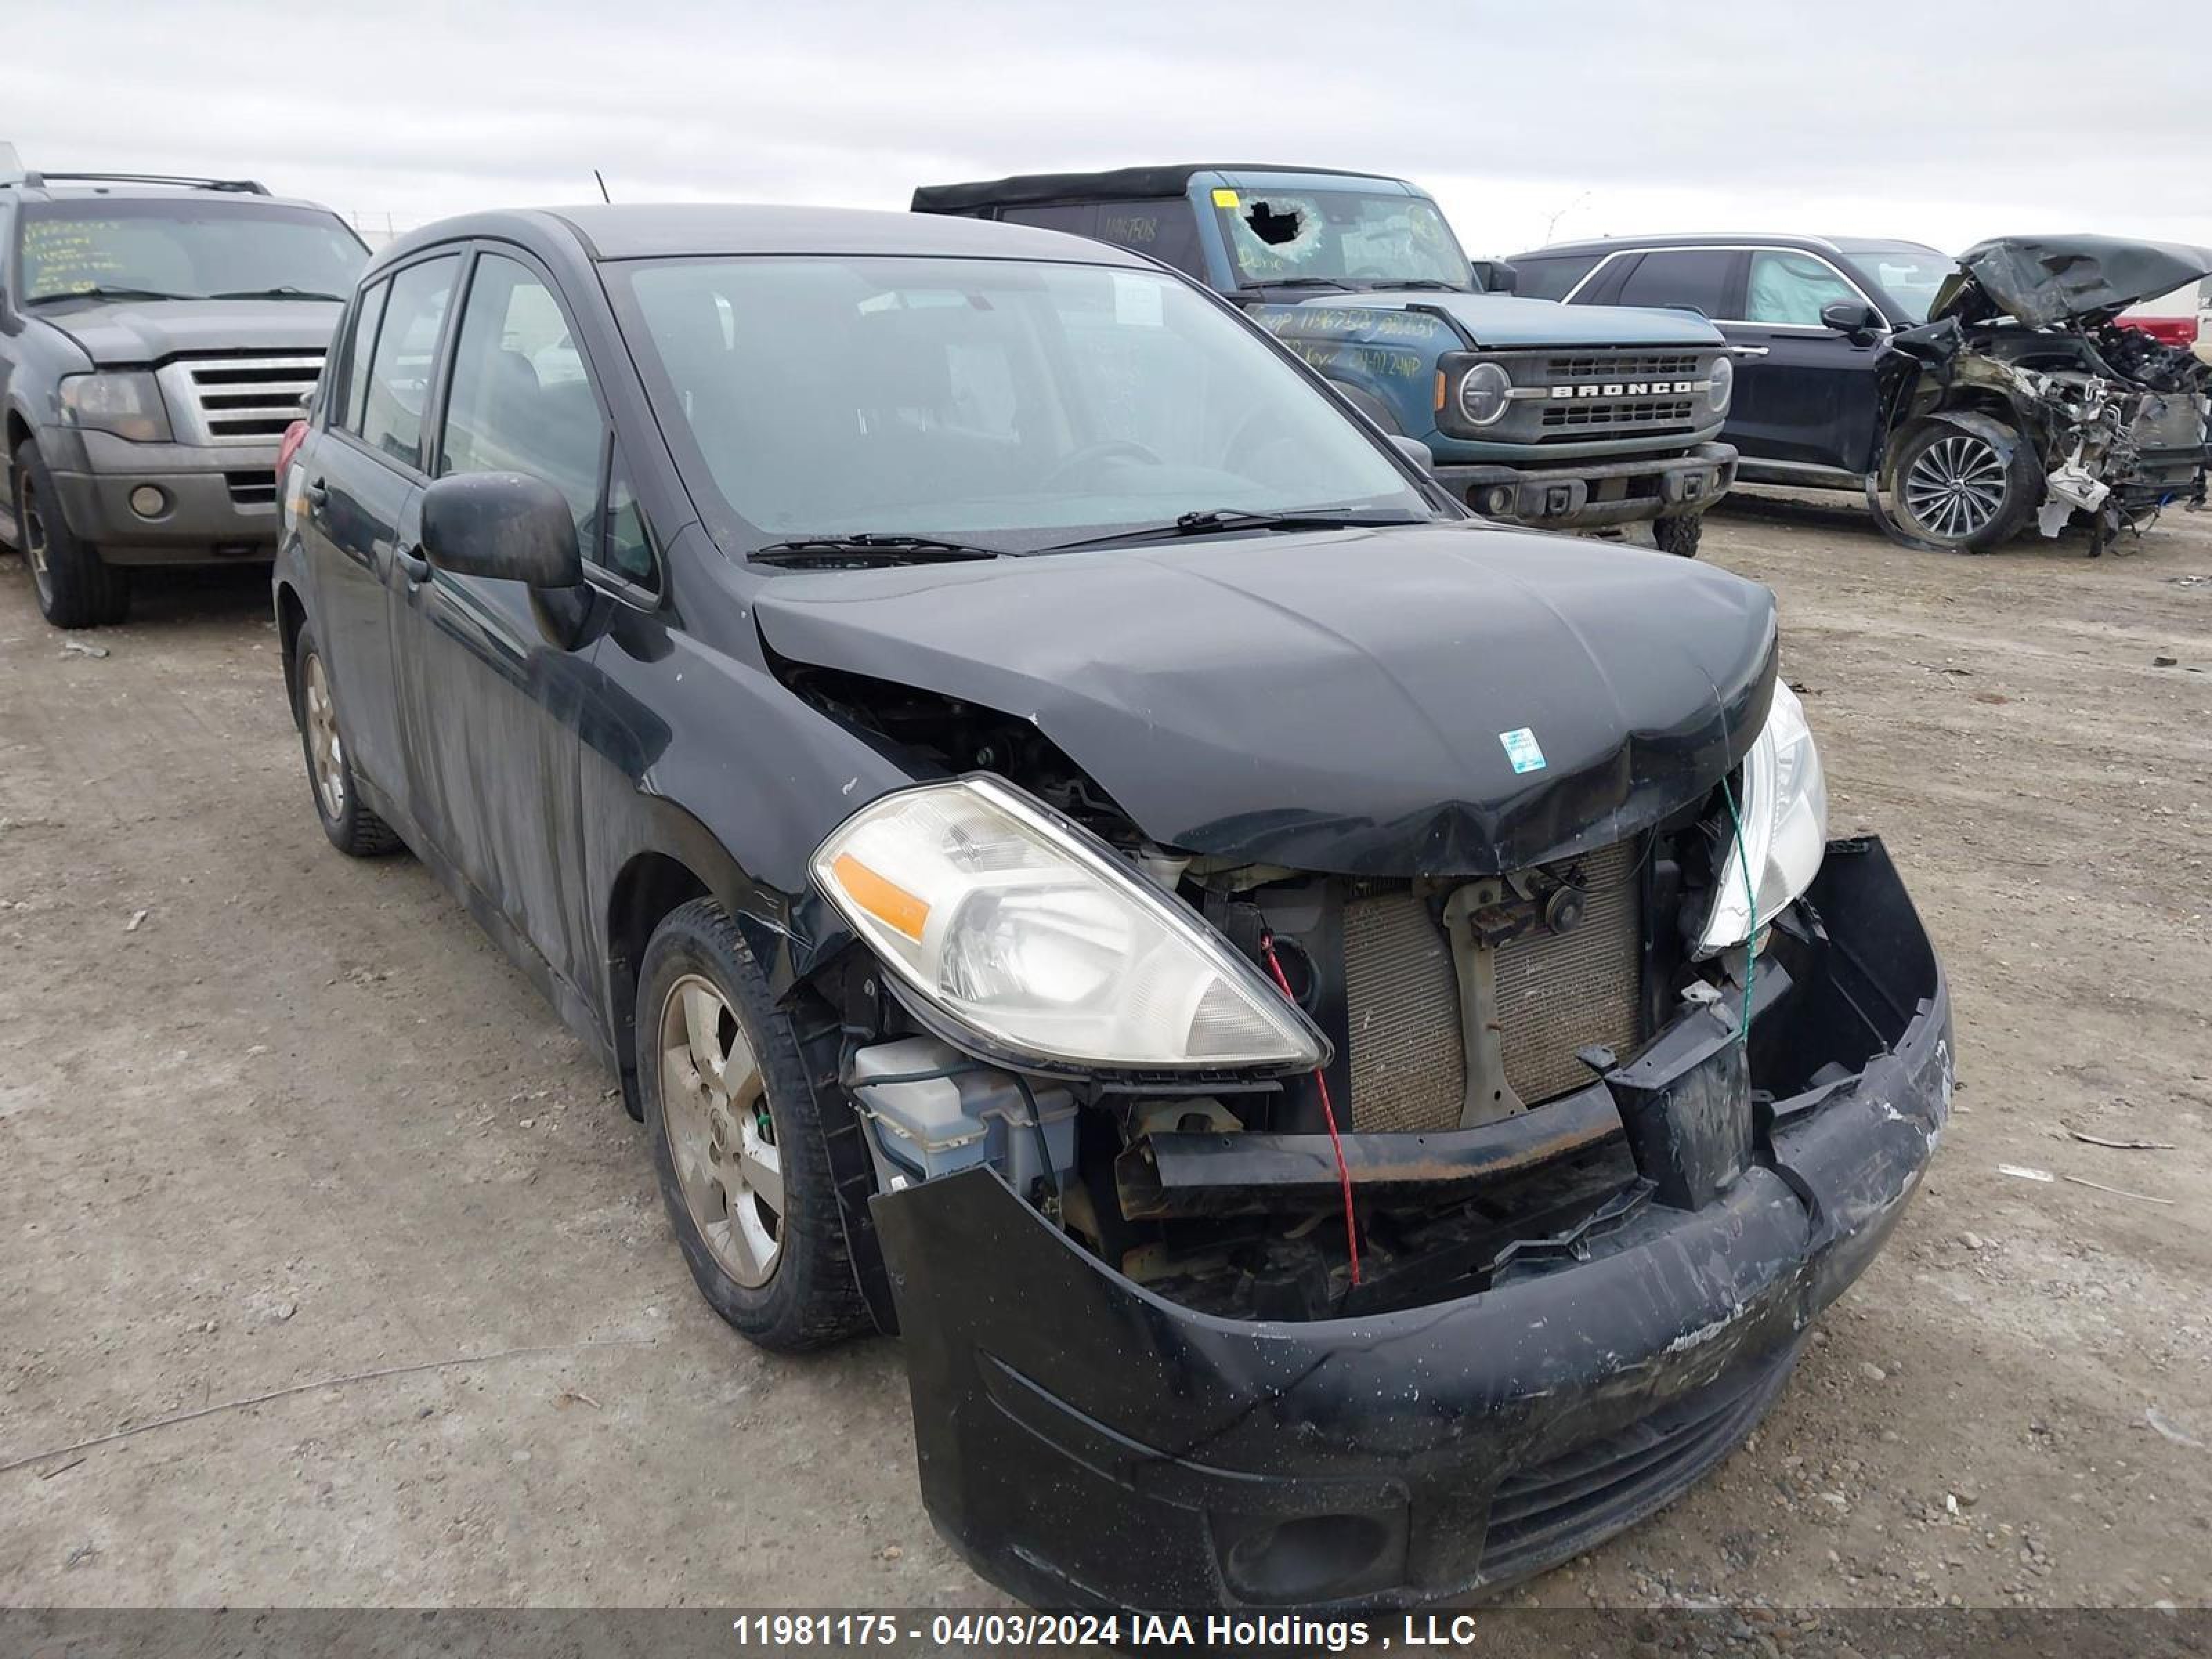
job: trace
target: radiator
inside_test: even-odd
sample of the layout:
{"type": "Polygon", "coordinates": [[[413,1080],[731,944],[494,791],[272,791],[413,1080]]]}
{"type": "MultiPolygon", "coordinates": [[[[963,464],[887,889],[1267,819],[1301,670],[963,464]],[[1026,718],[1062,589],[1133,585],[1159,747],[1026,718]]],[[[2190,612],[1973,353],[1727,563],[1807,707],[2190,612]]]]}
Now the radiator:
{"type": "MultiPolygon", "coordinates": [[[[1364,1133],[1424,1132],[1459,1127],[1467,1091],[1467,1054],[1462,1034],[1460,988],[1446,932],[1426,898],[1403,892],[1354,899],[1344,908],[1344,943],[1352,1125],[1364,1133]]],[[[1494,1018],[1499,1027],[1506,1078],[1524,1104],[1534,1105],[1585,1085],[1592,1075],[1575,1055],[1594,1043],[1626,1057],[1640,1039],[1642,923],[1635,843],[1623,843],[1580,860],[1586,906],[1579,923],[1563,934],[1540,927],[1496,948],[1494,1018]]]]}

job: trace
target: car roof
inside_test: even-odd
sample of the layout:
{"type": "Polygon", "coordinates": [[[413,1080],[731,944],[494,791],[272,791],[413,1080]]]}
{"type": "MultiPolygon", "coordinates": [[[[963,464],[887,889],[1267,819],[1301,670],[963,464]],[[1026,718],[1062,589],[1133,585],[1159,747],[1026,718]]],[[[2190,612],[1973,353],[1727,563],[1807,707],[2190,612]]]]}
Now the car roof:
{"type": "Polygon", "coordinates": [[[0,189],[23,201],[70,202],[102,200],[190,201],[198,204],[220,202],[245,206],[275,206],[330,213],[333,210],[313,200],[274,196],[250,181],[215,181],[118,179],[112,180],[49,181],[39,174],[18,180],[0,180],[0,189]]]}
{"type": "Polygon", "coordinates": [[[575,206],[481,213],[441,221],[410,233],[381,251],[380,266],[428,245],[475,237],[532,239],[553,232],[575,243],[589,259],[605,260],[692,256],[839,254],[989,258],[1150,267],[1144,256],[1085,238],[1033,228],[904,212],[772,205],[592,204],[575,206]]]}
{"type": "Polygon", "coordinates": [[[1778,246],[1832,254],[1846,254],[1878,248],[1923,247],[1905,239],[1837,238],[1793,233],[1717,232],[1614,236],[1551,244],[1518,256],[1527,258],[1606,253],[1626,249],[1692,246],[1778,246]]]}
{"type": "Polygon", "coordinates": [[[920,186],[914,192],[911,206],[918,213],[962,213],[980,207],[1027,204],[1163,198],[1183,196],[1194,178],[1214,175],[1225,185],[1280,188],[1278,180],[1307,175],[1349,181],[1414,194],[1423,193],[1407,181],[1386,175],[1332,168],[1273,164],[1217,162],[1132,167],[1108,171],[1016,175],[995,180],[920,186]]]}

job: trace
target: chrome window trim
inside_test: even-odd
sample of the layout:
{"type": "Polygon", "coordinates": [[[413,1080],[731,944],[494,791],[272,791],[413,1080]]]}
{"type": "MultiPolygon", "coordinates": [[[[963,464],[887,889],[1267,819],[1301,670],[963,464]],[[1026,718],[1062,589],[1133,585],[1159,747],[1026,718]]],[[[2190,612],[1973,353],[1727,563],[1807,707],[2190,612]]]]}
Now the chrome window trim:
{"type": "MultiPolygon", "coordinates": [[[[1613,260],[1632,254],[1705,252],[1796,254],[1814,259],[1826,266],[1883,319],[1880,333],[1893,332],[1886,312],[1850,275],[1844,271],[1828,254],[1804,246],[1742,242],[1737,243],[1632,245],[1619,248],[1606,255],[1559,303],[1572,304],[1582,291],[1598,277],[1613,260]]],[[[1749,327],[1808,334],[1835,334],[1824,325],[1717,318],[1707,319],[1718,327],[1749,327]]]]}

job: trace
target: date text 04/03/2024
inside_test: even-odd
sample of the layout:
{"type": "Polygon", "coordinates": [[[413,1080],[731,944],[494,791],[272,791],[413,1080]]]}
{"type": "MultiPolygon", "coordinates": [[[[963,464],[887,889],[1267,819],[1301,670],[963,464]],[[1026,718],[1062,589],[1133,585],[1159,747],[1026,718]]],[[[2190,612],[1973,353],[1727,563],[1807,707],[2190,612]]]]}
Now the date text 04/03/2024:
{"type": "Polygon", "coordinates": [[[1359,1619],[1318,1619],[1292,1614],[1253,1616],[1144,1613],[1120,1614],[1057,1613],[1017,1610],[901,1615],[889,1613],[764,1613],[739,1616],[732,1626],[738,1646],[862,1648],[927,1642],[935,1646],[1037,1646],[1316,1650],[1344,1652],[1379,1642],[1381,1648],[1463,1648],[1474,1641],[1477,1629],[1474,1615],[1404,1614],[1395,1633],[1359,1619]]]}

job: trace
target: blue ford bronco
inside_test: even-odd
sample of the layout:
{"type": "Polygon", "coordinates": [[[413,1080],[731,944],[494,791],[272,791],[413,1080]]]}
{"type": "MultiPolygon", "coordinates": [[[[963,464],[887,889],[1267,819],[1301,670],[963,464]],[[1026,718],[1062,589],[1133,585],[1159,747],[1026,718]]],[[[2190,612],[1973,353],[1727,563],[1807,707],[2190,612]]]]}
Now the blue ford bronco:
{"type": "Polygon", "coordinates": [[[1314,168],[1186,164],[917,188],[913,210],[1002,220],[1079,234],[1145,253],[1218,292],[1279,337],[1386,433],[1426,444],[1437,477],[1484,517],[1543,528],[1595,528],[1649,521],[1662,550],[1694,555],[1703,511],[1733,483],[1736,451],[1717,440],[1729,408],[1734,372],[1726,341],[1709,321],[1690,310],[1575,307],[1514,295],[1510,266],[1472,264],[1436,202],[1407,180],[1314,168]]]}

